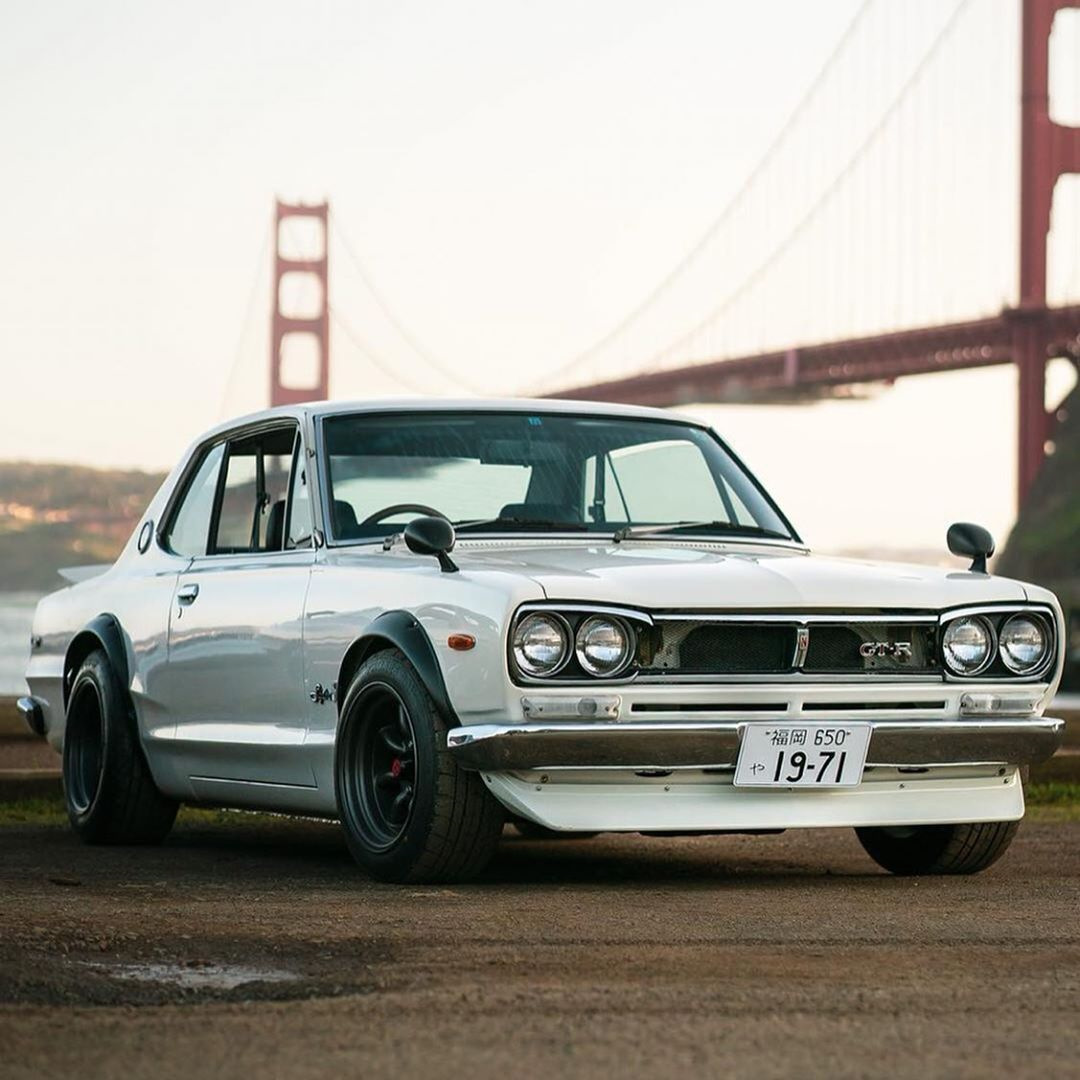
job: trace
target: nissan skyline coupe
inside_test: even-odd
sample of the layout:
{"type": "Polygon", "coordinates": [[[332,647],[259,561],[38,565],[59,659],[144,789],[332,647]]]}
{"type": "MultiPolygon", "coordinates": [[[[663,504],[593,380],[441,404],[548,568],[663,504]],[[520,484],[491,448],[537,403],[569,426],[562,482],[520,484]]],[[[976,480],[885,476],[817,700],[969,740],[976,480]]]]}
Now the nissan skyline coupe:
{"type": "Polygon", "coordinates": [[[338,818],[353,857],[370,875],[392,882],[462,881],[477,876],[492,858],[507,820],[528,833],[772,833],[794,828],[853,827],[869,857],[894,874],[957,874],[984,870],[1008,848],[1023,815],[1026,767],[1049,758],[1062,741],[1063,722],[1043,715],[1062,675],[1064,628],[1060,605],[1048,590],[987,573],[992,538],[975,524],[952,525],[947,544],[962,560],[951,570],[815,556],[759,482],[712,429],[666,411],[549,400],[434,402],[417,399],[277,408],[218,426],[195,442],[158,491],[114,565],[66,570],[69,585],[41,600],[34,619],[22,715],[62,756],[65,799],[72,828],[88,844],[160,843],[183,803],[338,818]]]}

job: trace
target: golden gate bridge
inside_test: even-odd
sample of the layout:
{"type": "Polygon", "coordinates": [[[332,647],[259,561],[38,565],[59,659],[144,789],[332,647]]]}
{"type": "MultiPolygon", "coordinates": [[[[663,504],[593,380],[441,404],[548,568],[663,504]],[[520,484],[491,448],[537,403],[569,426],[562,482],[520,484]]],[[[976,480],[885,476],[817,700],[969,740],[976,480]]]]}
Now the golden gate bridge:
{"type": "MultiPolygon", "coordinates": [[[[1051,229],[1064,185],[1080,172],[1080,127],[1055,115],[1050,87],[1072,77],[1080,103],[1080,31],[1071,39],[1077,47],[1055,48],[1059,15],[1072,8],[1080,29],[1080,0],[963,0],[935,5],[937,18],[913,28],[906,5],[865,0],[802,98],[740,188],[688,254],[603,337],[555,367],[533,394],[667,406],[697,403],[796,401],[846,393],[850,388],[918,374],[1012,364],[1018,373],[1018,498],[1022,504],[1054,439],[1055,411],[1046,407],[1046,368],[1057,357],[1080,364],[1080,186],[1064,224],[1051,229]],[[918,314],[929,306],[940,316],[923,322],[918,314]]],[[[331,323],[368,361],[410,392],[429,390],[427,368],[451,385],[471,391],[458,366],[442,362],[397,316],[326,204],[279,203],[275,210],[270,376],[272,405],[329,397],[331,323]],[[390,364],[382,359],[329,299],[329,233],[334,227],[338,241],[380,314],[417,362],[390,364]],[[314,307],[299,314],[286,303],[287,284],[305,280],[313,285],[314,307]],[[295,224],[313,227],[320,238],[302,255],[285,241],[295,224]],[[289,353],[301,346],[309,357],[301,377],[289,376],[289,353]]]]}

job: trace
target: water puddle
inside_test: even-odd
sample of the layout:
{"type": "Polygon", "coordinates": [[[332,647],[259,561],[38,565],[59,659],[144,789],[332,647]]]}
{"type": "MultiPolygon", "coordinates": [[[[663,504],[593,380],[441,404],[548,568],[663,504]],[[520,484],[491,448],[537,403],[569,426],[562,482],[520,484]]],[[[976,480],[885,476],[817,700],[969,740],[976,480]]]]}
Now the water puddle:
{"type": "Polygon", "coordinates": [[[116,965],[96,964],[86,965],[113,977],[140,982],[161,984],[192,990],[206,989],[229,990],[252,983],[280,983],[298,980],[300,976],[287,970],[194,961],[183,963],[153,963],[116,965]]]}

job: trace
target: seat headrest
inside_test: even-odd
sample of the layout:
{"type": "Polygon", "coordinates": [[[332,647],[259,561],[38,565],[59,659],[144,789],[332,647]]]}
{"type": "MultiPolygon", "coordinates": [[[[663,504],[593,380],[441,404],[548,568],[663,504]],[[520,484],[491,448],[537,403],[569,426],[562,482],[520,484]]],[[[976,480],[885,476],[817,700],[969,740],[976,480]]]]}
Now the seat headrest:
{"type": "Polygon", "coordinates": [[[344,500],[334,499],[332,505],[332,520],[335,536],[340,539],[348,539],[355,538],[359,533],[358,523],[355,511],[352,505],[344,500]]]}
{"type": "Polygon", "coordinates": [[[265,550],[270,551],[280,551],[283,547],[286,501],[282,499],[275,502],[271,507],[268,514],[266,527],[265,550]]]}

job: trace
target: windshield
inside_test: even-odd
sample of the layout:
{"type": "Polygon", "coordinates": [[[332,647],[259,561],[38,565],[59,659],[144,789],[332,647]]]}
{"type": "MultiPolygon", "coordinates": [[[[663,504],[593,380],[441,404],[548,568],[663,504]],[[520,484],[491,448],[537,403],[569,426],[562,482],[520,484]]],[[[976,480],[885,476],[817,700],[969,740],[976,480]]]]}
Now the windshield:
{"type": "MultiPolygon", "coordinates": [[[[685,423],[652,419],[515,412],[480,411],[342,415],[327,418],[323,423],[333,540],[375,541],[400,530],[411,519],[423,514],[443,515],[464,533],[588,532],[627,535],[635,527],[681,525],[685,536],[720,534],[792,537],[789,526],[756,483],[708,431],[685,423]]],[[[643,536],[662,535],[663,529],[645,529],[643,536]]]]}

